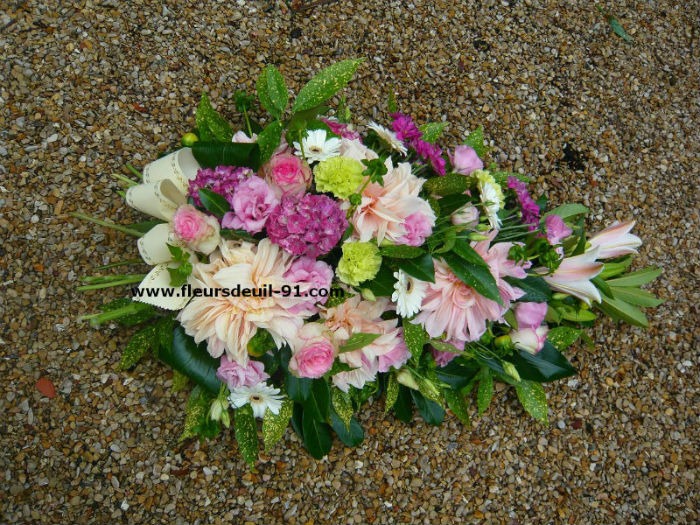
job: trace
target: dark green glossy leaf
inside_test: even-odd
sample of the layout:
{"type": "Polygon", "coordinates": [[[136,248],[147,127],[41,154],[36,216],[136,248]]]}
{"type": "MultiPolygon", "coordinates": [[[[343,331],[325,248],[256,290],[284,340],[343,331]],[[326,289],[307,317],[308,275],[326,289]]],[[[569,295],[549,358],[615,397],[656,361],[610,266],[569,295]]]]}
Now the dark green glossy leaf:
{"type": "Polygon", "coordinates": [[[369,289],[376,297],[385,296],[391,296],[394,291],[394,285],[396,280],[393,276],[393,272],[383,263],[377,275],[371,280],[363,283],[363,287],[369,289]]]}
{"type": "Polygon", "coordinates": [[[438,404],[425,398],[420,392],[410,389],[410,394],[419,412],[425,421],[430,425],[439,426],[443,421],[445,412],[443,408],[438,404]]]}
{"type": "Polygon", "coordinates": [[[575,375],[577,370],[568,362],[565,356],[554,347],[551,343],[547,341],[540,352],[533,354],[523,350],[518,350],[511,356],[506,358],[515,365],[521,379],[542,382],[547,382],[575,375]]]}
{"type": "Polygon", "coordinates": [[[307,378],[298,378],[288,371],[287,370],[286,379],[286,387],[289,398],[300,403],[307,399],[311,390],[312,384],[312,380],[307,378]]]}
{"type": "Polygon", "coordinates": [[[258,169],[260,162],[260,152],[257,143],[223,143],[198,141],[192,147],[194,157],[203,168],[214,168],[218,166],[244,166],[253,169],[254,171],[258,169]]]}
{"type": "Polygon", "coordinates": [[[485,260],[481,256],[468,242],[462,239],[456,239],[452,248],[452,251],[469,263],[488,269],[489,267],[485,260]]]}
{"type": "Polygon", "coordinates": [[[437,378],[449,385],[454,390],[460,390],[469,384],[479,371],[479,366],[472,361],[469,361],[465,364],[456,362],[458,360],[453,360],[445,366],[436,368],[435,371],[437,378]]]}
{"type": "Polygon", "coordinates": [[[410,259],[418,257],[424,254],[425,252],[422,248],[408,245],[390,245],[388,246],[381,247],[380,252],[382,256],[393,258],[410,259]]]}
{"type": "Polygon", "coordinates": [[[411,399],[410,389],[400,384],[396,401],[392,407],[397,418],[405,423],[410,423],[412,418],[413,408],[412,397],[411,399]]]}
{"type": "Polygon", "coordinates": [[[441,217],[446,217],[451,215],[458,210],[466,205],[470,201],[471,197],[463,193],[455,193],[457,194],[447,195],[438,200],[439,211],[438,215],[441,217]]]}
{"type": "Polygon", "coordinates": [[[328,419],[331,400],[329,386],[323,378],[313,379],[309,394],[303,402],[304,413],[314,417],[320,421],[325,421],[328,419]]]}
{"type": "Polygon", "coordinates": [[[525,279],[520,279],[509,277],[505,277],[504,280],[510,284],[524,291],[526,295],[518,299],[523,302],[548,302],[551,298],[552,292],[548,284],[540,277],[529,275],[525,279]]]}
{"type": "Polygon", "coordinates": [[[347,446],[352,447],[358,446],[364,440],[364,433],[362,427],[354,417],[351,418],[347,427],[338,415],[332,409],[330,416],[331,425],[341,441],[347,446]]]}
{"type": "Polygon", "coordinates": [[[329,426],[324,422],[318,420],[306,410],[304,410],[302,416],[303,440],[306,447],[312,457],[319,460],[328,454],[332,446],[332,437],[329,426]]]}
{"type": "MultiPolygon", "coordinates": [[[[408,274],[420,280],[435,283],[434,269],[434,265],[432,257],[429,253],[422,256],[415,259],[402,259],[397,261],[398,267],[408,274]]],[[[392,293],[393,291],[393,282],[392,284],[392,293]]]]}
{"type": "Polygon", "coordinates": [[[230,206],[227,200],[222,195],[218,194],[207,188],[199,188],[198,193],[203,205],[206,209],[217,217],[221,218],[230,210],[230,206]]]}
{"type": "Polygon", "coordinates": [[[187,335],[182,327],[178,325],[173,331],[172,345],[168,348],[161,346],[158,352],[158,357],[179,372],[187,376],[196,383],[214,394],[218,394],[221,383],[216,374],[219,364],[219,360],[211,357],[207,351],[207,345],[206,340],[197,346],[193,338],[187,335]]]}
{"type": "Polygon", "coordinates": [[[443,254],[444,260],[459,279],[485,297],[498,303],[503,304],[497,284],[493,276],[488,268],[470,263],[453,252],[443,254]]]}

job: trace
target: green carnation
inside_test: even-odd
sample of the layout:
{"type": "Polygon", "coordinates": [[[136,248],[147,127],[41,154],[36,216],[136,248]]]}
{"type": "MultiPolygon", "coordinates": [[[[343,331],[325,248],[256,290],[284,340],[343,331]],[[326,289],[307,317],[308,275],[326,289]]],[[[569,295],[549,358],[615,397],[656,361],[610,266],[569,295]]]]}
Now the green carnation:
{"type": "Polygon", "coordinates": [[[355,286],[359,285],[359,283],[375,277],[378,272],[381,265],[382,259],[377,246],[369,242],[345,242],[342,247],[343,254],[337,266],[337,275],[342,282],[355,286]]]}
{"type": "Polygon", "coordinates": [[[365,169],[364,165],[360,162],[350,158],[338,156],[330,158],[319,163],[314,170],[314,177],[317,191],[322,192],[330,192],[340,199],[346,199],[357,190],[364,178],[362,174],[365,169]]]}

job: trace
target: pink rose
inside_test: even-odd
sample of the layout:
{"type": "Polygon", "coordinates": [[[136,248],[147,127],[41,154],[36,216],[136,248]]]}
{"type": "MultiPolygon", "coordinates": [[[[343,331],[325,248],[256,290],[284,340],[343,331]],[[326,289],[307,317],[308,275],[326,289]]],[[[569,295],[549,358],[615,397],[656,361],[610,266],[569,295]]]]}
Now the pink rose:
{"type": "Polygon", "coordinates": [[[244,367],[234,361],[230,361],[225,354],[221,358],[220,365],[216,374],[221,381],[227,383],[230,390],[238,387],[245,386],[250,387],[268,379],[270,376],[264,370],[264,366],[262,362],[253,360],[249,360],[248,366],[244,367]]]}
{"type": "Polygon", "coordinates": [[[404,227],[406,232],[402,237],[397,240],[397,244],[403,244],[411,246],[419,246],[423,244],[425,240],[432,232],[432,227],[427,217],[418,211],[405,218],[404,227]]]}
{"type": "Polygon", "coordinates": [[[468,175],[475,170],[479,169],[483,169],[483,163],[474,149],[469,146],[464,145],[456,146],[454,153],[451,157],[451,162],[453,166],[453,170],[458,173],[465,175],[468,175]]]}
{"type": "Polygon", "coordinates": [[[265,164],[262,169],[266,179],[274,187],[278,188],[281,192],[279,196],[283,196],[302,195],[308,188],[312,178],[312,173],[308,164],[298,157],[290,153],[279,153],[272,156],[268,163],[265,164]]]}
{"type": "Polygon", "coordinates": [[[262,230],[271,212],[279,203],[279,199],[264,180],[256,176],[251,176],[239,184],[231,200],[233,211],[225,214],[222,221],[223,228],[242,229],[251,233],[257,233],[262,230]]]}
{"type": "Polygon", "coordinates": [[[521,329],[526,327],[535,329],[541,325],[547,313],[547,303],[524,302],[516,304],[514,311],[515,317],[518,324],[518,328],[521,329]]]}
{"type": "Polygon", "coordinates": [[[218,245],[220,239],[218,222],[215,217],[204,214],[191,205],[187,204],[180,206],[173,215],[172,220],[172,226],[175,236],[194,250],[207,254],[211,253],[218,245]]]}
{"type": "Polygon", "coordinates": [[[408,349],[404,341],[402,339],[392,350],[387,353],[377,357],[377,371],[383,373],[389,371],[391,367],[399,370],[410,358],[412,354],[408,349]]]}
{"type": "Polygon", "coordinates": [[[293,353],[289,363],[289,370],[293,372],[296,376],[306,378],[317,378],[322,376],[330,370],[335,358],[335,347],[324,333],[324,325],[317,323],[307,323],[299,331],[297,339],[293,345],[293,353]]]}
{"type": "Polygon", "coordinates": [[[306,257],[301,257],[292,263],[288,271],[284,274],[284,278],[293,283],[308,284],[310,289],[314,288],[316,297],[309,301],[304,301],[296,305],[288,310],[292,313],[297,313],[303,310],[309,310],[316,314],[316,303],[326,304],[329,295],[321,296],[317,291],[324,289],[329,291],[334,274],[332,268],[326,263],[322,261],[317,261],[312,258],[306,257]]]}

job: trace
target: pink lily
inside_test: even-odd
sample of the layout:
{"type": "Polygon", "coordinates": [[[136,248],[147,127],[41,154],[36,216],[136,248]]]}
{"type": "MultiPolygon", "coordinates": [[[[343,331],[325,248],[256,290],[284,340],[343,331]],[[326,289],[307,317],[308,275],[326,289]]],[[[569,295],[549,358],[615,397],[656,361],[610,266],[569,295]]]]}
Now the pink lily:
{"type": "Polygon", "coordinates": [[[622,223],[616,221],[612,225],[596,234],[588,240],[592,247],[599,247],[600,251],[598,257],[601,259],[613,258],[632,253],[637,253],[637,249],[642,243],[640,238],[629,233],[635,224],[635,220],[622,223]]]}
{"type": "MultiPolygon", "coordinates": [[[[596,261],[599,257],[600,248],[595,246],[584,253],[573,257],[564,258],[555,272],[551,275],[542,275],[543,279],[549,284],[552,289],[577,297],[590,306],[592,301],[601,302],[600,293],[594,284],[589,281],[602,272],[604,264],[596,261]]],[[[540,269],[539,273],[544,273],[545,269],[540,269]]]]}

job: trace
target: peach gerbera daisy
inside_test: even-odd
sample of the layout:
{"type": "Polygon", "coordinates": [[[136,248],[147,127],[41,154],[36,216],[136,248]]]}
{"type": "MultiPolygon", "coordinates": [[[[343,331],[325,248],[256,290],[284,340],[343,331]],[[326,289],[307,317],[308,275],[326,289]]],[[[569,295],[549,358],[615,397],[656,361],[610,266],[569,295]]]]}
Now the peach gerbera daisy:
{"type": "Polygon", "coordinates": [[[194,297],[180,313],[178,319],[188,335],[192,336],[197,343],[207,340],[209,353],[216,358],[225,352],[228,358],[246,367],[248,361],[247,344],[260,327],[269,331],[278,347],[293,340],[303,323],[303,318],[312,315],[310,311],[291,313],[290,309],[302,302],[293,296],[285,297],[278,293],[257,294],[263,296],[239,297],[221,297],[221,289],[235,289],[239,284],[241,289],[261,290],[270,285],[272,290],[278,291],[285,285],[305,287],[304,283],[291,283],[283,277],[295,259],[265,238],[257,245],[247,242],[226,241],[221,243],[219,249],[210,258],[210,263],[196,263],[191,278],[192,287],[205,289],[204,294],[213,295],[209,289],[219,289],[219,296],[194,297]]]}

